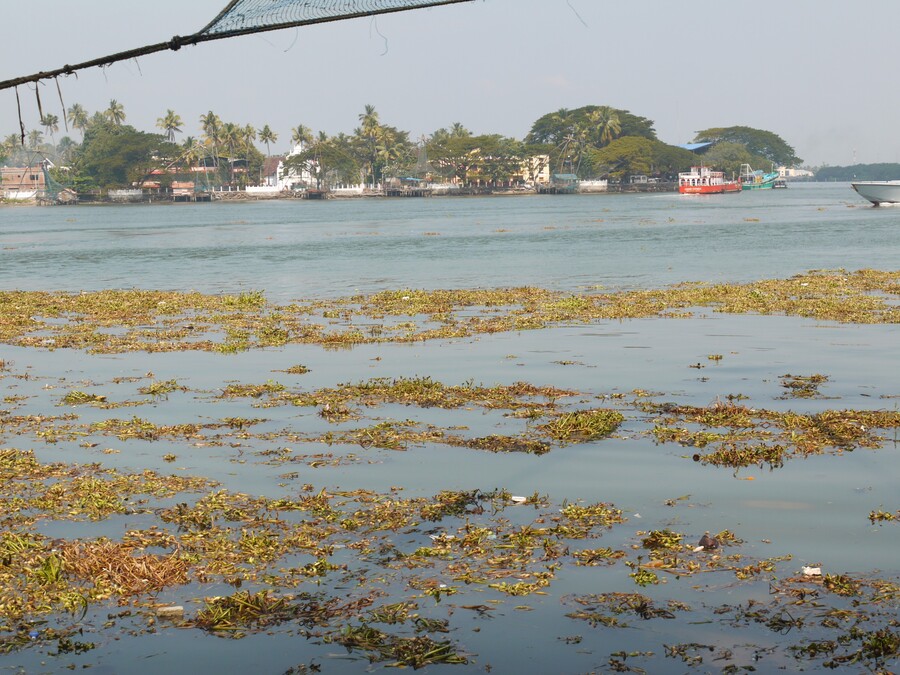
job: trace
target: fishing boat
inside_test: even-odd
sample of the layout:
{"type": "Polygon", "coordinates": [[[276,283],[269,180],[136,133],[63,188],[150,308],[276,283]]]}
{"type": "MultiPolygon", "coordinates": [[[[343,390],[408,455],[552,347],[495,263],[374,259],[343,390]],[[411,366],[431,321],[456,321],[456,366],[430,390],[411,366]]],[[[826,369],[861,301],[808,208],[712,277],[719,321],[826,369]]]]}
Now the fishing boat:
{"type": "Polygon", "coordinates": [[[851,183],[851,187],[861,196],[871,202],[876,206],[883,204],[889,204],[900,203],[900,180],[894,180],[890,181],[877,181],[855,182],[851,183]]]}
{"type": "Polygon", "coordinates": [[[740,192],[741,184],[734,180],[726,180],[724,172],[711,170],[709,167],[695,166],[688,172],[678,173],[679,193],[684,194],[715,194],[740,192]]]}
{"type": "Polygon", "coordinates": [[[771,189],[779,177],[779,173],[774,171],[768,173],[761,170],[753,170],[749,164],[742,164],[741,169],[740,179],[743,190],[771,189]]]}

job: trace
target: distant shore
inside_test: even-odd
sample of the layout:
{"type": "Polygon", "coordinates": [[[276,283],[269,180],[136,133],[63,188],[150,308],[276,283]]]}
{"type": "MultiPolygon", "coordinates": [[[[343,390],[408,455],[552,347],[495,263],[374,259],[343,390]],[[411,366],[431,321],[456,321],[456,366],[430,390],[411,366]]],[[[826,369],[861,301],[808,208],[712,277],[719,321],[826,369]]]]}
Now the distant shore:
{"type": "MultiPolygon", "coordinates": [[[[68,205],[110,205],[167,204],[209,202],[289,201],[315,199],[337,200],[454,198],[491,196],[500,197],[545,196],[530,188],[473,187],[456,190],[435,192],[424,190],[407,194],[400,193],[388,194],[382,189],[366,189],[361,191],[333,190],[318,192],[314,198],[306,191],[250,192],[244,190],[204,192],[193,195],[181,195],[149,193],[128,199],[117,199],[104,195],[80,195],[78,201],[68,205]]],[[[602,189],[595,188],[581,189],[571,194],[557,196],[563,197],[575,194],[592,195],[673,192],[677,192],[677,182],[663,182],[661,183],[611,184],[602,189]]],[[[48,206],[39,199],[31,200],[0,200],[0,206],[48,206]]]]}

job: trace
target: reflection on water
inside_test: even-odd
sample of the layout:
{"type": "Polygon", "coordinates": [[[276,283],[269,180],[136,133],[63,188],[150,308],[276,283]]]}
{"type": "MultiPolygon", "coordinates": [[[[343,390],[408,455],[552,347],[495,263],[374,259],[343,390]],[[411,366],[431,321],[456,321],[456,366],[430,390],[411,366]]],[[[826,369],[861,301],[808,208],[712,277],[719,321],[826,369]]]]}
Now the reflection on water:
{"type": "MultiPolygon", "coordinates": [[[[390,200],[0,210],[0,289],[81,290],[136,287],[229,292],[258,288],[274,301],[400,288],[538,286],[562,289],[656,287],[684,281],[746,281],[823,268],[900,269],[896,224],[885,212],[865,207],[844,187],[808,185],[777,192],[729,196],[719,201],[667,195],[390,200]]],[[[310,433],[333,428],[312,407],[258,407],[255,400],[221,398],[228,384],[275,381],[302,392],[375,378],[428,377],[448,385],[533,383],[578,391],[571,407],[606,405],[644,392],[652,401],[704,406],[733,395],[754,408],[811,412],[833,409],[896,410],[897,327],[832,325],[796,318],[720,315],[706,310],[694,318],[611,322],[410,345],[366,345],[338,352],[300,345],[229,355],[203,353],[93,355],[0,346],[0,379],[15,415],[47,415],[73,411],[59,405],[67,391],[89,389],[113,401],[140,400],[139,385],[175,379],[189,390],[121,410],[77,407],[79,424],[135,415],[159,425],[237,418],[265,418],[258,431],[310,433]],[[802,400],[783,397],[782,376],[827,374],[822,398],[802,400]],[[296,363],[310,368],[303,376],[283,372],[296,363]]],[[[350,456],[340,465],[278,464],[259,454],[285,442],[255,439],[215,446],[173,441],[107,440],[89,448],[75,440],[47,444],[36,438],[0,437],[0,446],[34,448],[39,459],[211,477],[230,490],[273,497],[296,495],[299,483],[335,490],[404,488],[404,497],[436,495],[439,491],[505,488],[515,495],[547,494],[554,504],[608,502],[623,510],[627,523],[589,545],[632,551],[645,531],[671,529],[697,539],[705,531],[731,530],[744,541],[739,553],[759,559],[791,556],[780,563],[779,576],[794,574],[803,565],[820,564],[829,571],[897,577],[896,525],[872,526],[866,518],[872,509],[898,510],[896,438],[879,448],[792,460],[776,471],[752,466],[739,472],[691,462],[692,448],[653,443],[649,416],[632,407],[615,439],[556,447],[548,455],[498,454],[423,442],[402,452],[373,448],[293,444],[292,452],[350,456]]],[[[496,600],[475,586],[429,610],[451,619],[451,639],[473,657],[464,672],[605,672],[612,651],[656,652],[647,672],[685,672],[684,662],[663,658],[665,644],[768,644],[776,639],[769,631],[738,631],[726,639],[710,608],[751,598],[767,603],[766,593],[718,576],[697,598],[696,581],[637,588],[622,567],[566,567],[543,595],[506,599],[486,618],[458,606],[496,600]],[[593,627],[566,617],[568,594],[639,591],[659,601],[678,598],[702,613],[682,621],[646,621],[624,630],[593,627]]],[[[323,672],[367,672],[368,661],[345,650],[273,631],[232,642],[161,625],[155,634],[102,633],[100,613],[87,632],[99,647],[85,655],[52,658],[38,648],[0,657],[0,663],[42,673],[74,663],[100,665],[108,672],[283,672],[302,663],[319,663],[323,672]]],[[[407,420],[443,427],[460,426],[473,435],[514,434],[530,422],[480,408],[449,410],[392,404],[365,411],[374,420],[407,420]]],[[[47,537],[117,536],[148,523],[141,515],[66,527],[41,525],[47,537]]],[[[164,600],[190,604],[210,591],[201,586],[165,593],[164,600]]],[[[797,665],[781,652],[761,662],[770,670],[797,665]]],[[[407,598],[410,590],[398,584],[393,602],[407,598]]]]}

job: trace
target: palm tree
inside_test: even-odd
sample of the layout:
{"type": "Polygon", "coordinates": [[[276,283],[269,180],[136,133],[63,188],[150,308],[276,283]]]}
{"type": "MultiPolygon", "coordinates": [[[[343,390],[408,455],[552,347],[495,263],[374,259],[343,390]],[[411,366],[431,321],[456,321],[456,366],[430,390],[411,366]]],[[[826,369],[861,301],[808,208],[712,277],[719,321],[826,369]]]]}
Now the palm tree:
{"type": "Polygon", "coordinates": [[[105,113],[110,122],[117,126],[121,125],[125,121],[126,117],[124,110],[124,106],[114,99],[112,99],[105,113]]]}
{"type": "Polygon", "coordinates": [[[247,124],[240,130],[241,134],[242,144],[246,149],[250,147],[257,137],[257,131],[251,124],[247,124]]]}
{"type": "Polygon", "coordinates": [[[228,152],[230,165],[231,182],[234,183],[234,166],[235,156],[237,149],[242,143],[242,135],[243,129],[231,122],[223,123],[220,133],[220,141],[228,152]]]}
{"type": "Polygon", "coordinates": [[[376,171],[376,165],[378,157],[378,147],[382,134],[382,128],[380,124],[378,114],[375,110],[374,106],[366,104],[363,113],[358,116],[362,126],[354,131],[359,140],[362,147],[362,152],[368,167],[368,171],[372,176],[373,186],[377,182],[376,171]]]}
{"type": "Polygon", "coordinates": [[[270,156],[270,143],[276,142],[278,137],[270,128],[267,123],[259,132],[259,141],[265,143],[267,150],[267,156],[270,156]]]}
{"type": "Polygon", "coordinates": [[[358,118],[360,120],[362,128],[364,132],[371,131],[379,126],[379,116],[373,105],[366,104],[364,108],[364,112],[359,115],[358,118]]]}
{"type": "Polygon", "coordinates": [[[80,130],[83,138],[85,128],[88,124],[88,116],[86,110],[80,104],[76,103],[71,106],[67,112],[66,118],[73,128],[80,130]]]}
{"type": "Polygon", "coordinates": [[[621,128],[621,124],[616,110],[609,106],[602,106],[588,114],[588,120],[598,134],[601,145],[606,145],[619,135],[621,128]]]}
{"type": "Polygon", "coordinates": [[[30,149],[37,149],[43,140],[43,133],[40,131],[35,129],[27,133],[27,147],[30,149]]]}
{"type": "Polygon", "coordinates": [[[213,148],[214,164],[218,168],[218,147],[221,140],[221,130],[222,124],[221,120],[212,110],[205,115],[200,116],[201,127],[206,138],[206,143],[213,148]]]}
{"type": "Polygon", "coordinates": [[[459,122],[454,122],[451,126],[449,133],[450,137],[458,138],[469,137],[471,136],[471,132],[467,129],[459,122]]]}
{"type": "Polygon", "coordinates": [[[300,145],[301,152],[303,149],[304,144],[308,145],[312,143],[313,139],[312,129],[300,124],[292,130],[292,141],[294,145],[300,145]]]}
{"type": "Polygon", "coordinates": [[[56,149],[58,155],[63,161],[67,162],[71,161],[72,155],[78,144],[68,136],[64,136],[59,142],[56,149]]]}
{"type": "Polygon", "coordinates": [[[156,126],[164,131],[166,137],[169,142],[174,142],[175,133],[181,133],[181,127],[183,123],[181,117],[172,110],[168,109],[165,116],[157,119],[156,126]]]}
{"type": "Polygon", "coordinates": [[[59,117],[51,113],[47,113],[41,118],[40,122],[52,139],[54,133],[60,129],[58,125],[59,117]]]}
{"type": "Polygon", "coordinates": [[[18,134],[13,133],[6,136],[0,144],[0,148],[5,154],[10,155],[17,150],[20,145],[21,140],[18,134]]]}

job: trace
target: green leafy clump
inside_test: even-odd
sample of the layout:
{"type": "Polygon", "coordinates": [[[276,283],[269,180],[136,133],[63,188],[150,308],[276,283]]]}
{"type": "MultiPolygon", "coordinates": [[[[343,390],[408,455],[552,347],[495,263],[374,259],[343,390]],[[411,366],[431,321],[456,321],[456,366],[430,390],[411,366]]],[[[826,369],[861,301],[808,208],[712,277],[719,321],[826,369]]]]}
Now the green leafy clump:
{"type": "Polygon", "coordinates": [[[581,410],[569,413],[564,413],[559,415],[546,424],[539,426],[539,429],[555,440],[563,442],[584,442],[606,438],[612,434],[621,424],[624,420],[624,416],[617,411],[605,409],[596,409],[592,410],[581,410]]]}
{"type": "Polygon", "coordinates": [[[62,403],[66,405],[78,405],[94,403],[104,403],[107,399],[106,395],[91,394],[80,391],[70,391],[62,398],[62,403]]]}

